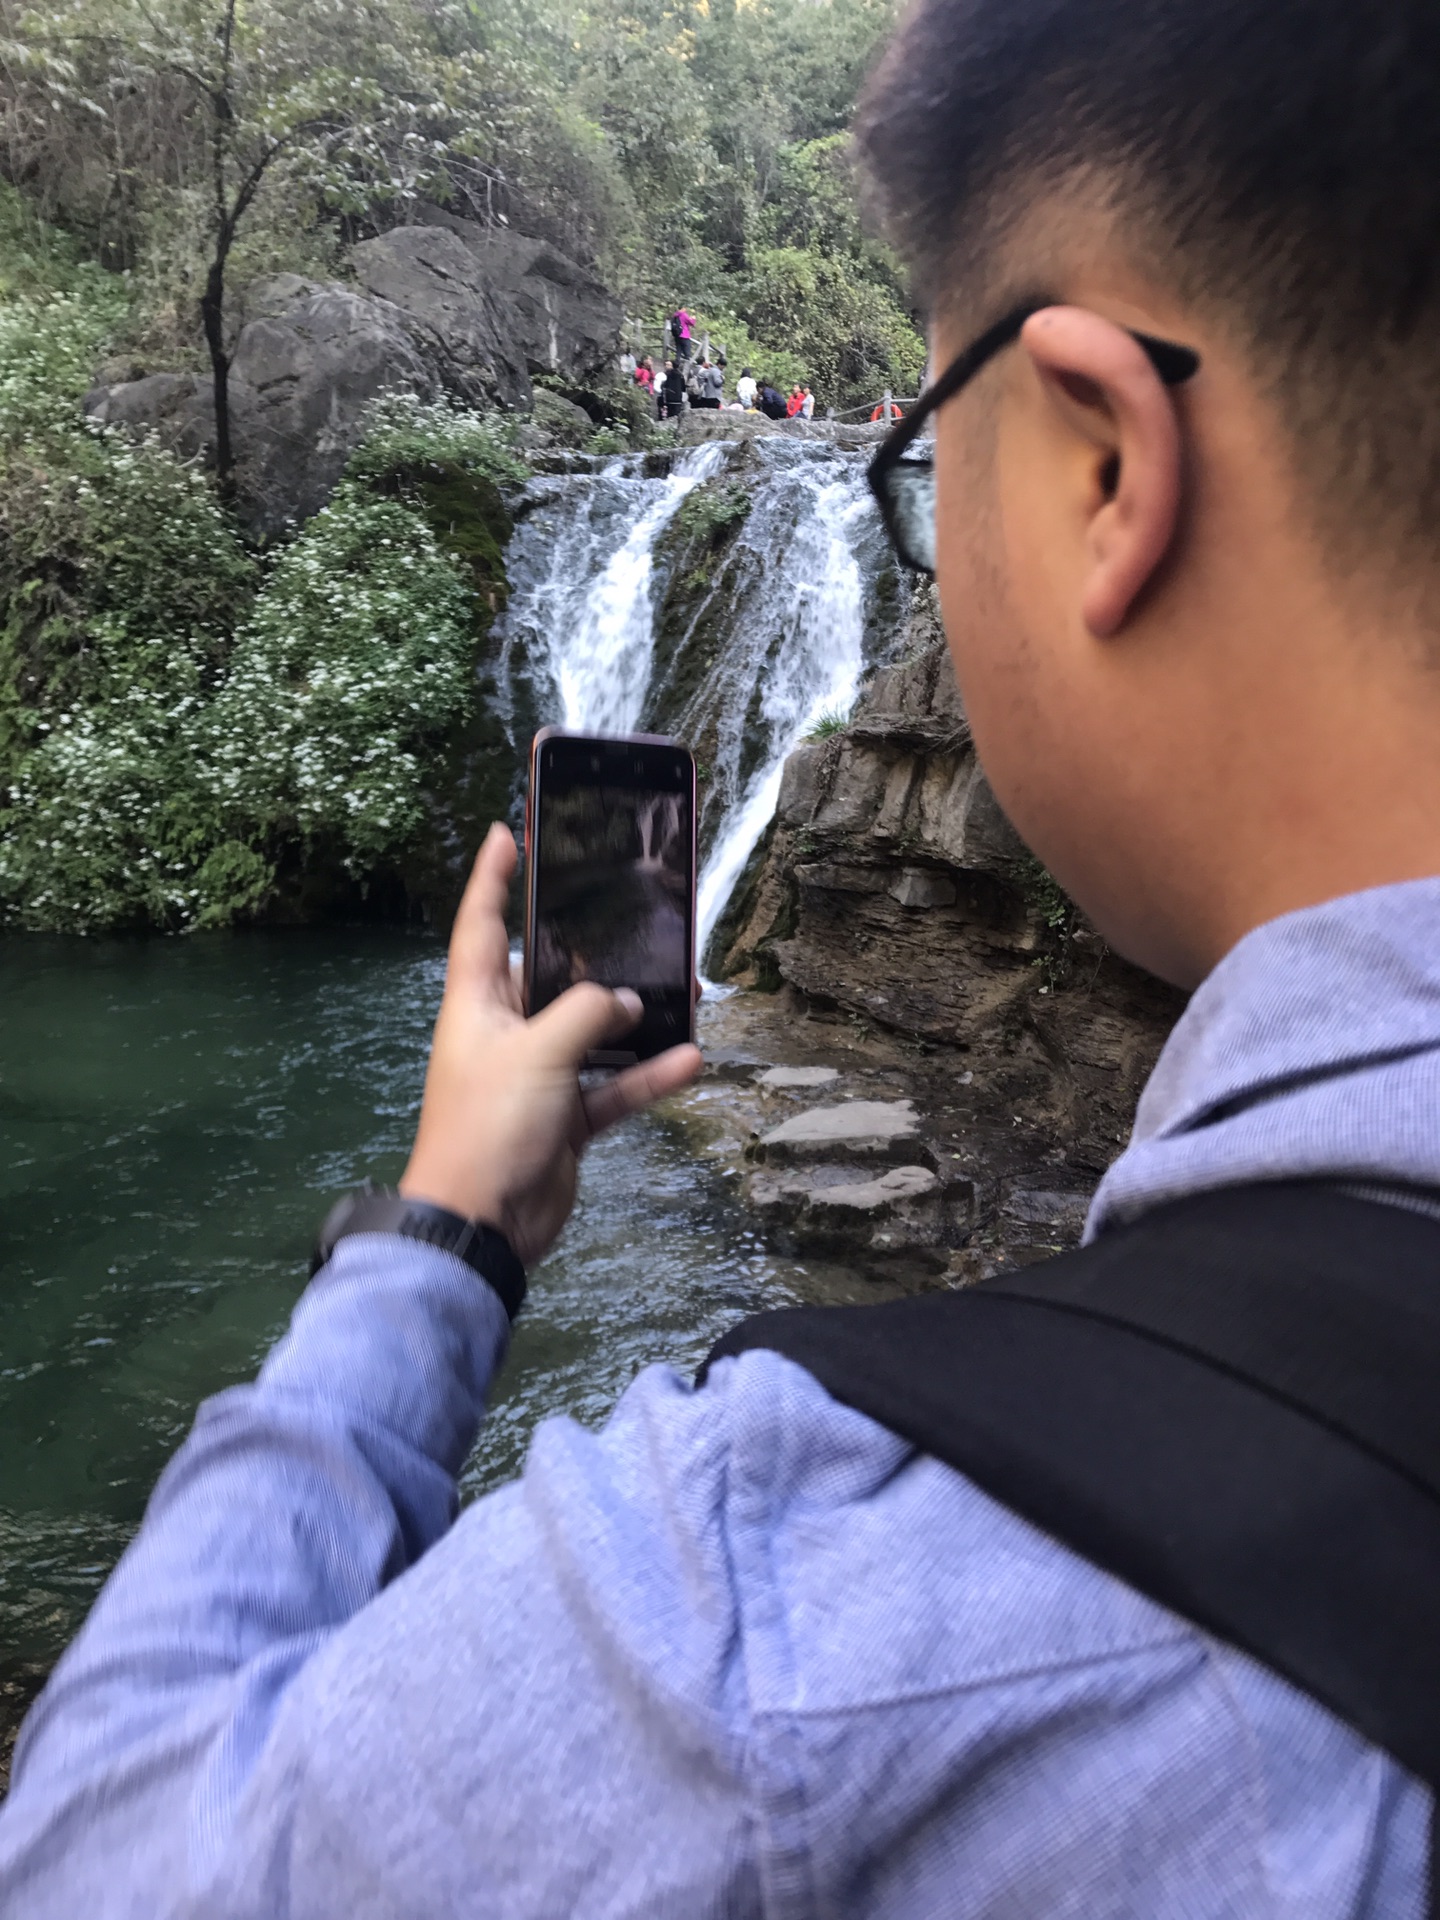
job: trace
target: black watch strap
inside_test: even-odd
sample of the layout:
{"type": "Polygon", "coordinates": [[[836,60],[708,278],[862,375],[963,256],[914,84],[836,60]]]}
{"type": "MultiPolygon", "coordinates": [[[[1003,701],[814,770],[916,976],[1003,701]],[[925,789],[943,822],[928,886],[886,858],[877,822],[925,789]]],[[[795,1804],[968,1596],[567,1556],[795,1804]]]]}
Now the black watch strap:
{"type": "Polygon", "coordinates": [[[505,1236],[496,1229],[431,1203],[402,1196],[392,1190],[368,1187],[344,1196],[331,1210],[322,1226],[311,1261],[311,1277],[328,1261],[340,1239],[359,1233],[391,1233],[420,1241],[460,1257],[498,1295],[512,1322],[518,1313],[527,1289],[525,1271],[505,1236]]]}

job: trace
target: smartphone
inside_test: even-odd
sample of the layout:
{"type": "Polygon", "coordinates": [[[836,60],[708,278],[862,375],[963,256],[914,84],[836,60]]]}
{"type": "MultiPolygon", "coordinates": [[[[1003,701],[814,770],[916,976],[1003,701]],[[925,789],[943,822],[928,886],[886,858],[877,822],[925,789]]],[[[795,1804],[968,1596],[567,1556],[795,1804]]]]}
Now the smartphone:
{"type": "Polygon", "coordinates": [[[619,1068],[693,1038],[696,894],[696,775],[693,754],[676,740],[654,736],[587,735],[545,727],[532,742],[526,816],[525,1001],[532,1015],[580,980],[634,989],[644,1006],[642,1021],[613,1048],[591,1055],[586,1065],[619,1068]]]}

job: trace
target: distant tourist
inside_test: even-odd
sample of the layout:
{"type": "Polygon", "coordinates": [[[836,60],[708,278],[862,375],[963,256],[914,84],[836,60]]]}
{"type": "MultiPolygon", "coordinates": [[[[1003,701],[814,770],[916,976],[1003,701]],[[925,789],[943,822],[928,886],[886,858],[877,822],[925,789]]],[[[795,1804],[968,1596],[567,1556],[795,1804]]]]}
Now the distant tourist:
{"type": "Polygon", "coordinates": [[[699,407],[711,410],[719,410],[723,400],[724,376],[720,369],[706,358],[702,358],[697,379],[698,392],[694,404],[699,407]]]}
{"type": "Polygon", "coordinates": [[[786,403],[786,418],[793,418],[799,415],[803,406],[803,393],[801,388],[797,383],[792,389],[786,403]]]}
{"type": "Polygon", "coordinates": [[[671,319],[671,330],[675,343],[676,357],[682,361],[690,358],[694,323],[687,310],[682,306],[675,311],[671,319]]]}
{"type": "Polygon", "coordinates": [[[807,384],[802,389],[802,403],[800,411],[803,418],[807,420],[812,419],[815,411],[815,399],[812,391],[807,384]]]}
{"type": "Polygon", "coordinates": [[[772,420],[781,420],[786,417],[787,407],[786,399],[773,384],[767,380],[762,385],[759,393],[758,404],[760,412],[772,420]]]}
{"type": "Polygon", "coordinates": [[[623,377],[632,377],[637,370],[637,359],[633,352],[627,348],[620,357],[620,370],[623,377]]]}
{"type": "Polygon", "coordinates": [[[647,394],[652,392],[655,384],[655,374],[652,360],[647,356],[636,365],[633,376],[636,384],[647,394]]]}
{"type": "Polygon", "coordinates": [[[664,378],[661,384],[658,405],[658,418],[663,419],[676,419],[684,412],[687,404],[687,392],[684,372],[674,360],[667,360],[664,378]]]}
{"type": "Polygon", "coordinates": [[[756,405],[758,389],[751,367],[743,367],[740,377],[736,383],[736,399],[745,410],[753,410],[756,405]]]}

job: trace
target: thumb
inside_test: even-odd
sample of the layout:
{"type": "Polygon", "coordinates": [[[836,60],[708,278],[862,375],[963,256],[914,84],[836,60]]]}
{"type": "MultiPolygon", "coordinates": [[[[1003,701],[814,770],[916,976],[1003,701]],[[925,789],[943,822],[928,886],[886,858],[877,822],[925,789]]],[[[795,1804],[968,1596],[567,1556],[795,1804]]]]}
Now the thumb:
{"type": "Polygon", "coordinates": [[[493,823],[478,853],[452,929],[446,981],[470,989],[478,989],[496,997],[507,998],[510,984],[509,946],[504,917],[510,883],[518,856],[513,837],[504,823],[493,823]]]}
{"type": "Polygon", "coordinates": [[[611,991],[588,981],[572,987],[536,1015],[529,1023],[539,1058],[544,1065],[560,1069],[577,1070],[587,1052],[623,1035],[637,1023],[643,1010],[639,996],[629,989],[611,991]]]}

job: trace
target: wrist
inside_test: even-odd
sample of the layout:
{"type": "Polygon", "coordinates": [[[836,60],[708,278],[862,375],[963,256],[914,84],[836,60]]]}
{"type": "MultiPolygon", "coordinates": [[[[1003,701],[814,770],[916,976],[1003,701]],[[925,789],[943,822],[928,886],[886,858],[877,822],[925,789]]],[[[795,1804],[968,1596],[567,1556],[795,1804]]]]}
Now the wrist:
{"type": "Polygon", "coordinates": [[[367,1187],[343,1197],[331,1211],[321,1229],[311,1263],[312,1276],[324,1266],[341,1239],[360,1233],[394,1234],[454,1255],[465,1263],[498,1296],[513,1321],[527,1292],[525,1270],[507,1236],[499,1228],[415,1193],[367,1187]]]}
{"type": "Polygon", "coordinates": [[[395,1189],[401,1197],[420,1204],[440,1208],[509,1237],[504,1210],[497,1195],[475,1181],[447,1175],[446,1170],[417,1164],[412,1158],[395,1189]]]}

